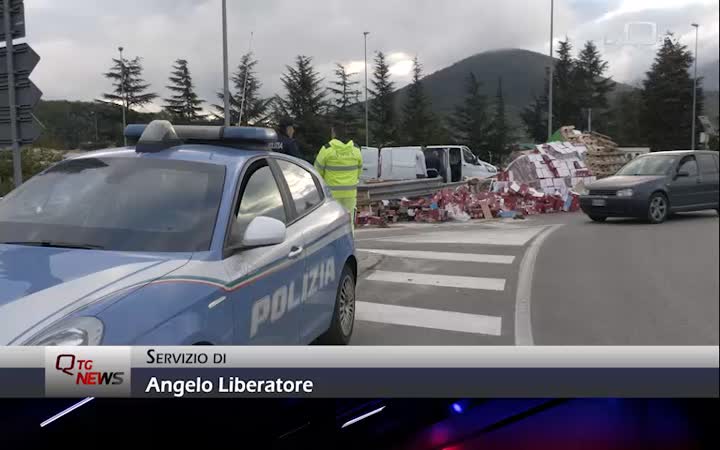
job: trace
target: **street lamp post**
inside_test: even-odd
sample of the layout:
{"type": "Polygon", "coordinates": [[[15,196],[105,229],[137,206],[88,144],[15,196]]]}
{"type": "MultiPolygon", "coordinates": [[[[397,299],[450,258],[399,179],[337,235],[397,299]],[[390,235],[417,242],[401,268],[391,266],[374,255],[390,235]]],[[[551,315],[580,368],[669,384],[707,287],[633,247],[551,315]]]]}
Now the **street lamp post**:
{"type": "Polygon", "coordinates": [[[364,58],[365,93],[365,121],[366,143],[366,147],[369,147],[369,114],[368,91],[368,74],[367,51],[367,38],[370,33],[366,31],[362,34],[364,34],[364,58]]]}
{"type": "Polygon", "coordinates": [[[222,23],[223,67],[223,88],[224,110],[224,125],[229,127],[231,123],[230,118],[230,104],[229,83],[228,54],[227,31],[227,4],[226,0],[222,0],[222,23]]]}
{"type": "Polygon", "coordinates": [[[553,131],[552,127],[553,117],[553,82],[554,70],[553,51],[554,19],[554,0],[551,0],[550,11],[550,47],[549,51],[550,61],[548,96],[548,124],[547,129],[548,141],[550,141],[553,131]]]}
{"type": "Polygon", "coordinates": [[[692,116],[692,129],[691,146],[691,150],[696,150],[696,137],[697,97],[697,72],[698,50],[698,36],[699,26],[696,22],[690,25],[695,28],[695,42],[694,65],[693,97],[692,116]]]}
{"type": "Polygon", "coordinates": [[[123,125],[122,130],[124,146],[127,146],[127,138],[125,135],[125,130],[127,125],[126,120],[126,115],[127,101],[125,88],[126,76],[126,70],[123,55],[123,51],[124,49],[121,45],[118,49],[120,57],[121,73],[121,85],[122,107],[122,119],[123,125]]]}

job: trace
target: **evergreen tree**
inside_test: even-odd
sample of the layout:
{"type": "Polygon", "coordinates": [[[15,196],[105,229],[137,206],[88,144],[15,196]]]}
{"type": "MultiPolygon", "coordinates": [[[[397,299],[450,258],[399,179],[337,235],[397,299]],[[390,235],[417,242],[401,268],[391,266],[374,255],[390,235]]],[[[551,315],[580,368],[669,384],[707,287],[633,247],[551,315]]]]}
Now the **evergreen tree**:
{"type": "Polygon", "coordinates": [[[354,74],[348,73],[345,67],[340,64],[336,64],[335,74],[337,78],[331,84],[329,91],[334,97],[331,114],[333,119],[332,121],[336,131],[341,138],[346,139],[350,139],[355,138],[361,126],[360,119],[359,100],[360,92],[357,88],[360,82],[354,79],[354,74]]]}
{"type": "Polygon", "coordinates": [[[166,86],[172,93],[171,97],[164,99],[165,103],[164,107],[175,119],[186,123],[190,123],[196,121],[202,117],[201,113],[202,109],[200,105],[205,102],[199,98],[195,91],[187,60],[181,59],[177,59],[173,68],[169,80],[172,85],[166,86]]]}
{"type": "Polygon", "coordinates": [[[372,97],[369,110],[371,125],[371,134],[376,146],[381,147],[386,146],[396,141],[396,123],[394,103],[394,84],[390,79],[390,69],[383,52],[377,52],[374,62],[375,64],[372,83],[373,87],[371,91],[372,97]]]}
{"type": "Polygon", "coordinates": [[[487,146],[488,142],[487,136],[490,119],[487,110],[488,106],[486,96],[481,92],[482,84],[478,80],[474,73],[469,73],[466,83],[466,94],[463,103],[457,107],[453,115],[450,119],[450,124],[458,141],[470,147],[473,152],[482,159],[488,159],[489,155],[487,146]]]}
{"type": "Polygon", "coordinates": [[[141,107],[149,103],[158,98],[158,94],[146,92],[151,85],[146,83],[142,77],[142,73],[143,69],[140,56],[129,60],[125,58],[121,59],[113,59],[113,64],[108,72],[104,73],[105,77],[111,80],[114,88],[112,92],[103,94],[103,98],[112,103],[119,103],[124,106],[127,110],[132,110],[137,107],[141,107]]]}
{"type": "Polygon", "coordinates": [[[633,90],[619,94],[614,106],[611,109],[607,115],[607,132],[621,147],[644,147],[648,145],[646,134],[642,130],[642,125],[641,120],[643,105],[642,94],[640,89],[633,89],[633,90]]]}
{"type": "Polygon", "coordinates": [[[319,150],[330,138],[330,131],[323,114],[327,111],[326,89],[322,87],[323,80],[312,64],[312,57],[302,56],[297,56],[294,66],[286,66],[287,71],[281,79],[287,94],[284,98],[277,98],[277,104],[276,113],[292,117],[297,123],[299,127],[299,134],[297,139],[308,160],[313,160],[319,150]]]}
{"type": "MultiPolygon", "coordinates": [[[[651,151],[681,149],[687,149],[691,145],[693,82],[689,70],[694,60],[693,55],[672,34],[668,33],[643,83],[642,99],[643,103],[641,120],[651,151]]],[[[703,107],[703,93],[700,79],[697,90],[697,116],[702,115],[703,107]]]]}
{"type": "MultiPolygon", "coordinates": [[[[242,126],[255,125],[266,125],[270,118],[269,113],[271,107],[272,99],[262,99],[259,92],[263,84],[258,80],[255,68],[258,62],[252,53],[247,53],[242,56],[241,61],[231,79],[232,83],[232,90],[230,94],[230,107],[231,123],[235,126],[240,120],[240,111],[242,107],[242,126]]],[[[224,119],[224,93],[221,89],[217,94],[220,104],[212,104],[213,108],[216,112],[215,115],[224,119]]]]}
{"type": "Polygon", "coordinates": [[[403,126],[402,135],[407,144],[412,145],[426,145],[430,144],[429,139],[431,138],[434,121],[429,100],[425,94],[422,82],[422,67],[416,56],[413,61],[413,80],[408,89],[408,94],[406,102],[403,108],[403,126]]]}
{"type": "MultiPolygon", "coordinates": [[[[605,129],[607,125],[608,95],[614,88],[615,84],[611,79],[607,78],[605,74],[608,69],[608,63],[602,59],[599,51],[592,41],[587,41],[577,60],[575,77],[576,83],[575,89],[578,106],[583,109],[592,108],[593,129],[605,129]]],[[[583,129],[587,119],[585,113],[576,119],[574,125],[583,129]]]]}
{"type": "MultiPolygon", "coordinates": [[[[539,96],[535,96],[533,103],[524,108],[520,115],[521,120],[525,126],[528,135],[537,143],[543,143],[547,141],[548,135],[547,125],[548,121],[548,90],[549,68],[546,68],[546,74],[544,84],[544,90],[543,94],[539,96]]],[[[557,116],[553,117],[553,129],[557,129],[559,125],[557,121],[557,116]]]]}
{"type": "Polygon", "coordinates": [[[498,86],[494,105],[495,112],[490,125],[488,136],[488,150],[490,158],[487,161],[494,164],[500,163],[507,153],[509,142],[511,138],[510,131],[505,111],[505,104],[502,83],[502,76],[498,80],[498,86]]]}
{"type": "MultiPolygon", "coordinates": [[[[558,55],[558,59],[555,63],[553,78],[554,85],[553,100],[553,123],[557,122],[560,126],[567,125],[576,125],[578,117],[580,117],[582,106],[578,97],[577,84],[576,62],[572,55],[572,45],[567,37],[566,40],[559,42],[558,55]]],[[[554,125],[553,132],[557,129],[554,125]]]]}

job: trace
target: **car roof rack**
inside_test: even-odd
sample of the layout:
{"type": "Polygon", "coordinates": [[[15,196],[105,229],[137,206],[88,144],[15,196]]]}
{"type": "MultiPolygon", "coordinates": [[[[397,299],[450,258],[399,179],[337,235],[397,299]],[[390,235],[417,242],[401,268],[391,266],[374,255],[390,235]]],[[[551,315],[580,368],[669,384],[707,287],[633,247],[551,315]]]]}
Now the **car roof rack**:
{"type": "Polygon", "coordinates": [[[136,152],[147,153],[160,151],[183,144],[203,144],[247,150],[270,150],[273,143],[277,142],[277,133],[272,129],[256,127],[236,127],[193,125],[174,125],[166,120],[155,120],[147,124],[131,124],[126,127],[124,134],[127,139],[136,142],[136,152]]]}

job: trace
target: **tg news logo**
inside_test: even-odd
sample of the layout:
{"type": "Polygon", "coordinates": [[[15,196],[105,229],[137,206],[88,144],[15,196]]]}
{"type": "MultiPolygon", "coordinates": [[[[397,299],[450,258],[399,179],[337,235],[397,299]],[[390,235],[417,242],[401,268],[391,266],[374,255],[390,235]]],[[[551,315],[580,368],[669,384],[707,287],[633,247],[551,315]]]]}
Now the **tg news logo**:
{"type": "Polygon", "coordinates": [[[61,354],[56,357],[55,369],[73,378],[76,385],[119,385],[124,382],[125,372],[101,371],[94,369],[94,359],[81,359],[73,354],[61,354]]]}
{"type": "Polygon", "coordinates": [[[66,397],[83,396],[124,397],[129,395],[131,390],[131,347],[45,347],[45,392],[47,396],[55,397],[62,396],[66,397]]]}

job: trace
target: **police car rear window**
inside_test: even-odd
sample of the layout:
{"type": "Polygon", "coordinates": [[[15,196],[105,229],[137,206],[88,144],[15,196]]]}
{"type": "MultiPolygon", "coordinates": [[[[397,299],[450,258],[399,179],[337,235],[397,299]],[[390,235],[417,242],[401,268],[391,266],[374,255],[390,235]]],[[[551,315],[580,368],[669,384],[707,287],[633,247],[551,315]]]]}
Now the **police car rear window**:
{"type": "Polygon", "coordinates": [[[225,166],[185,161],[138,158],[85,158],[63,162],[46,172],[33,178],[9,195],[0,205],[0,242],[59,242],[108,250],[160,252],[185,252],[209,250],[224,186],[225,166]]]}

